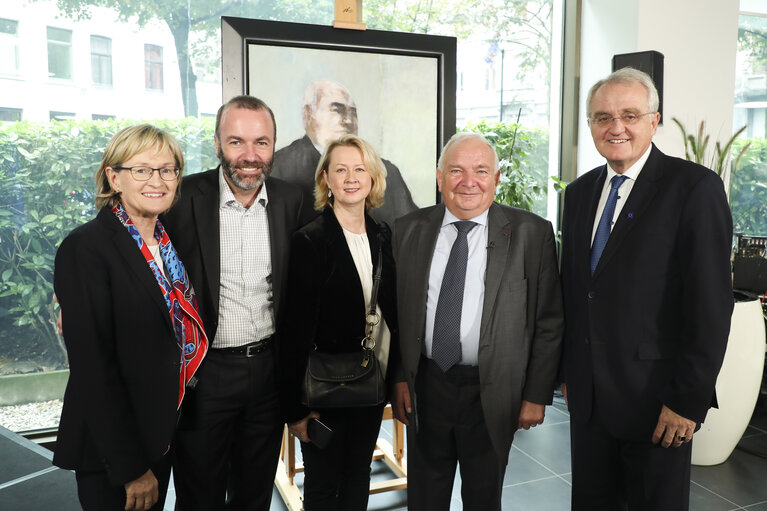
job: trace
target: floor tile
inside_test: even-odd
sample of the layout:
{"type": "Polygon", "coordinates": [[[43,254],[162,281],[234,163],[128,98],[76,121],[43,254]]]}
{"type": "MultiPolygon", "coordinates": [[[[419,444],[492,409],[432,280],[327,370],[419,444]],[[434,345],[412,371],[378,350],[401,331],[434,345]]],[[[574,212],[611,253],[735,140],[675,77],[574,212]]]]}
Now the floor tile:
{"type": "Polygon", "coordinates": [[[502,507],[504,511],[564,511],[570,509],[571,486],[557,476],[552,476],[548,478],[511,486],[503,486],[502,507]]]}
{"type": "Polygon", "coordinates": [[[555,474],[567,473],[571,471],[570,458],[570,448],[569,421],[556,424],[544,424],[526,431],[522,430],[517,432],[513,444],[513,449],[518,449],[527,455],[536,460],[555,474]]]}

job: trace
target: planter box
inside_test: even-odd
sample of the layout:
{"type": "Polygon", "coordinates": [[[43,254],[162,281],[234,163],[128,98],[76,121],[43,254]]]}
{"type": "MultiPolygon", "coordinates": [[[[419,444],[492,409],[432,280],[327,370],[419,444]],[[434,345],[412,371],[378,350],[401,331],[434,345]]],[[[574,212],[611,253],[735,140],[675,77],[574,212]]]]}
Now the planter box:
{"type": "Polygon", "coordinates": [[[54,371],[14,375],[0,376],[0,406],[13,405],[58,399],[62,399],[69,375],[69,370],[54,371]]]}

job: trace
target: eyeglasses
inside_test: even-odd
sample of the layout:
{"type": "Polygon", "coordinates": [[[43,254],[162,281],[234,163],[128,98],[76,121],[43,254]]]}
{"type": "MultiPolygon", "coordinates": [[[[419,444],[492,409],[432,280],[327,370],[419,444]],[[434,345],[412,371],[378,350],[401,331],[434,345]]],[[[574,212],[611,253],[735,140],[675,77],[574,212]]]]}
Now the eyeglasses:
{"type": "Polygon", "coordinates": [[[113,169],[117,171],[124,170],[129,170],[133,178],[138,181],[149,181],[155,171],[158,173],[162,180],[169,181],[177,180],[180,170],[178,167],[170,166],[158,168],[153,168],[146,166],[138,166],[128,167],[114,166],[113,169]]]}
{"type": "Polygon", "coordinates": [[[588,121],[590,125],[595,125],[601,127],[605,127],[612,124],[613,120],[620,120],[625,125],[631,125],[636,124],[640,117],[657,113],[655,112],[646,112],[648,113],[637,114],[629,113],[614,117],[605,114],[597,116],[596,118],[589,118],[588,121]]]}

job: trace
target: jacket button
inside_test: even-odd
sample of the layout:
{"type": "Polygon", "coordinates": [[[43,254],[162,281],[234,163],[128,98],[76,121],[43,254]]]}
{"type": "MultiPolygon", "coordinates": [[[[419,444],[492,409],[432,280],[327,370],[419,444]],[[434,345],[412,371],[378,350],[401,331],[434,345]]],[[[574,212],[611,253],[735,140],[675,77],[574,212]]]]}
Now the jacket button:
{"type": "Polygon", "coordinates": [[[587,295],[588,299],[593,299],[595,295],[594,291],[589,291],[587,295]]]}

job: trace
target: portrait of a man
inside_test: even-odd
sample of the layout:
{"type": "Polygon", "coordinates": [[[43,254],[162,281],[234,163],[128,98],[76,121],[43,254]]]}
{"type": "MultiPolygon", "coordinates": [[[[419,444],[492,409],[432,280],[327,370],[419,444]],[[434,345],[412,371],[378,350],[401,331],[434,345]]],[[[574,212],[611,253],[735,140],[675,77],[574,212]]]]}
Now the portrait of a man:
{"type": "MultiPolygon", "coordinates": [[[[304,91],[302,106],[302,116],[305,134],[276,152],[274,158],[273,175],[300,186],[304,192],[304,211],[312,211],[314,199],[313,193],[315,172],[321,155],[328,143],[348,134],[358,135],[357,106],[349,91],[342,84],[327,80],[311,82],[304,91]]],[[[387,172],[387,185],[384,204],[370,213],[377,221],[385,221],[391,225],[395,219],[417,208],[397,166],[388,160],[382,158],[387,172]]]]}

